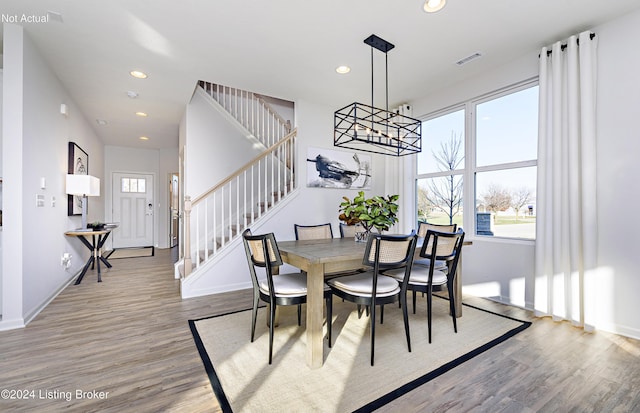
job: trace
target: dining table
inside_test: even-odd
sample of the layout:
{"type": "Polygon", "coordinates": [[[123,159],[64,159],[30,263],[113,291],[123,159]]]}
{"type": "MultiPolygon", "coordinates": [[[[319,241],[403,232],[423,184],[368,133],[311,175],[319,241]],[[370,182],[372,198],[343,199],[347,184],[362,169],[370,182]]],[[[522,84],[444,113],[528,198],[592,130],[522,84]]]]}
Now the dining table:
{"type": "MultiPolygon", "coordinates": [[[[279,241],[278,246],[283,262],[307,272],[306,343],[307,341],[306,362],[311,369],[320,368],[323,364],[323,342],[324,338],[323,331],[324,280],[326,274],[359,269],[363,267],[363,259],[366,242],[355,242],[353,238],[333,238],[329,239],[302,240],[292,241],[279,241]]],[[[456,297],[456,317],[462,317],[461,292],[461,261],[460,259],[454,284],[454,293],[456,297]]],[[[419,257],[420,248],[416,247],[415,258],[419,257]]],[[[470,245],[466,241],[464,245],[470,245]]]]}

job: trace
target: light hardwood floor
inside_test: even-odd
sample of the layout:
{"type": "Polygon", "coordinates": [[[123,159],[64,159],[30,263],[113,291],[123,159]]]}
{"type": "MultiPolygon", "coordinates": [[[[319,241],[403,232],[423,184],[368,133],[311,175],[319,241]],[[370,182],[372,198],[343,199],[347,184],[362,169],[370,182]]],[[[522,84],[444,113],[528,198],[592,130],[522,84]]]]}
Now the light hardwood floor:
{"type": "MultiPolygon", "coordinates": [[[[35,399],[17,400],[0,399],[0,411],[157,412],[215,412],[219,409],[191,336],[187,320],[248,308],[251,300],[250,290],[185,300],[179,298],[179,282],[174,279],[170,250],[156,250],[156,257],[112,260],[113,268],[103,274],[103,283],[96,283],[95,272],[89,272],[80,286],[70,285],[24,329],[0,332],[0,389],[31,392],[35,399]],[[105,399],[76,398],[76,390],[87,392],[108,392],[105,399]],[[66,400],[67,392],[71,392],[70,401],[66,400]]],[[[587,334],[565,323],[556,323],[546,319],[535,319],[533,326],[509,340],[384,407],[384,412],[534,412],[584,411],[603,412],[640,412],[640,342],[606,333],[587,334]]],[[[472,297],[465,297],[465,302],[523,319],[533,319],[529,312],[472,297]]]]}

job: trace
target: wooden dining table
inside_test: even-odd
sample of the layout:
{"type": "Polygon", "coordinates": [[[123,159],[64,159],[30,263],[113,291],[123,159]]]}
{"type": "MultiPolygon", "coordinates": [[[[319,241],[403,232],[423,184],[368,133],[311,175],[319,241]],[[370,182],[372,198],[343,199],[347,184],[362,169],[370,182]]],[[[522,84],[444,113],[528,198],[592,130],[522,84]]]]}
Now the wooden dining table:
{"type": "MultiPolygon", "coordinates": [[[[307,300],[306,323],[307,352],[306,359],[307,365],[311,368],[320,368],[323,364],[323,310],[324,300],[323,295],[325,274],[362,268],[362,264],[366,243],[355,242],[353,238],[335,238],[331,239],[289,241],[279,241],[278,245],[283,261],[306,272],[307,276],[307,300]]],[[[460,271],[461,263],[459,262],[454,286],[456,298],[456,317],[462,316],[460,271]]],[[[420,249],[416,248],[416,257],[419,256],[420,249]]]]}

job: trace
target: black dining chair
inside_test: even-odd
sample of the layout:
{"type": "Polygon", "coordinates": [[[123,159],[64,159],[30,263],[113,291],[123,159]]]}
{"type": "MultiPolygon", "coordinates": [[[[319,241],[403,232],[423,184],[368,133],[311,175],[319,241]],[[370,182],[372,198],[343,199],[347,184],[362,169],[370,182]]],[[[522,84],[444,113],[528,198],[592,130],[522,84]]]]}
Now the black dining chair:
{"type": "MultiPolygon", "coordinates": [[[[436,224],[425,222],[420,222],[418,228],[418,235],[419,239],[425,239],[428,230],[432,230],[440,232],[444,232],[453,233],[457,231],[457,224],[436,224]]],[[[419,258],[414,260],[414,265],[419,265],[430,266],[430,259],[426,258],[419,258]]],[[[447,262],[440,260],[436,262],[435,269],[443,271],[447,271],[447,262]]]]}
{"type": "MultiPolygon", "coordinates": [[[[453,321],[454,330],[457,334],[457,328],[455,306],[454,282],[458,263],[460,259],[465,235],[464,230],[460,229],[454,233],[440,232],[428,229],[420,253],[420,257],[430,259],[430,266],[413,266],[408,281],[407,289],[413,291],[413,305],[415,314],[416,299],[415,291],[426,293],[427,297],[428,337],[431,344],[432,336],[432,295],[433,287],[437,285],[446,285],[448,292],[451,316],[453,321]],[[436,269],[438,260],[447,262],[448,272],[436,269]]],[[[384,274],[398,280],[406,280],[405,273],[400,269],[384,270],[384,274]]]]}
{"type": "MultiPolygon", "coordinates": [[[[326,282],[331,289],[332,294],[359,305],[364,305],[370,307],[370,339],[371,365],[374,365],[376,306],[381,306],[401,300],[408,351],[411,352],[411,345],[406,300],[407,284],[412,265],[417,237],[413,231],[410,235],[390,235],[372,234],[368,239],[363,260],[363,265],[370,268],[368,271],[354,275],[332,278],[326,282]],[[405,278],[400,281],[381,274],[385,269],[396,268],[405,272],[405,278]]],[[[332,316],[329,312],[327,318],[330,332],[332,328],[332,316]]]]}
{"type": "MultiPolygon", "coordinates": [[[[283,263],[274,234],[252,235],[251,230],[247,228],[242,234],[253,287],[253,299],[251,337],[251,343],[254,339],[259,300],[266,302],[269,306],[269,364],[272,364],[273,341],[276,306],[280,306],[298,305],[298,325],[301,326],[301,305],[307,302],[307,290],[306,275],[299,273],[277,274],[279,268],[283,263]],[[256,272],[256,267],[265,269],[266,279],[259,279],[256,272]]],[[[324,294],[326,301],[327,313],[331,315],[332,299],[331,291],[327,288],[324,294]]],[[[331,346],[331,329],[328,332],[329,346],[331,346]]]]}

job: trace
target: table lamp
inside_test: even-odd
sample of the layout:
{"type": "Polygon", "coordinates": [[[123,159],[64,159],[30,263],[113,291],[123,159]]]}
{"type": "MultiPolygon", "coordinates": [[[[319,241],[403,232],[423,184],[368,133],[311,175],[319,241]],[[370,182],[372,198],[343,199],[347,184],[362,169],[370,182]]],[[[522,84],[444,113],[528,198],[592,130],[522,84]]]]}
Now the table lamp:
{"type": "Polygon", "coordinates": [[[66,193],[70,195],[82,196],[82,224],[81,229],[87,229],[87,196],[100,196],[100,179],[89,175],[67,174],[66,177],[66,193]]]}

